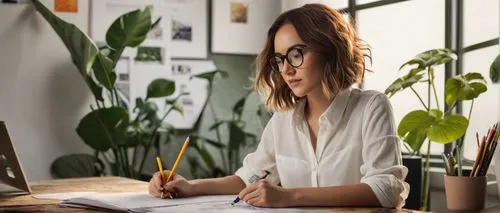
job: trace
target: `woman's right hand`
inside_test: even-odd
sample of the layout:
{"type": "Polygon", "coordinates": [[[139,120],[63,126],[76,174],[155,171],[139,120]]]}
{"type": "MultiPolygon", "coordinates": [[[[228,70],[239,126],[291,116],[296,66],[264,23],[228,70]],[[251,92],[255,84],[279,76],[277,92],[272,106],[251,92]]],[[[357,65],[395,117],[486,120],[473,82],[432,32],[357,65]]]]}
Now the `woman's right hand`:
{"type": "MultiPolygon", "coordinates": [[[[175,174],[171,181],[163,185],[162,186],[162,181],[161,177],[160,172],[156,172],[153,176],[149,183],[149,193],[154,196],[161,198],[163,191],[164,197],[162,198],[168,198],[170,194],[175,197],[187,197],[195,195],[195,186],[191,183],[190,183],[183,177],[181,175],[175,174]]],[[[168,178],[170,171],[164,171],[164,176],[168,178]]]]}

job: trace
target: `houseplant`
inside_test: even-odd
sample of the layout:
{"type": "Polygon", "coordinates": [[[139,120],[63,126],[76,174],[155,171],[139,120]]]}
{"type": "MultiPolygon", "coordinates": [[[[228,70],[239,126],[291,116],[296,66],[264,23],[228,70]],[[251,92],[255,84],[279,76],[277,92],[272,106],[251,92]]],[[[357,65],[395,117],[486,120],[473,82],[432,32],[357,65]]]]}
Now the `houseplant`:
{"type": "Polygon", "coordinates": [[[84,33],[74,25],[66,22],[59,18],[37,0],[33,0],[33,4],[36,9],[52,27],[70,52],[71,58],[94,98],[95,103],[90,106],[91,111],[81,119],[76,130],[81,139],[95,151],[94,155],[82,154],[76,154],[60,157],[51,165],[51,172],[58,177],[86,176],[91,175],[102,175],[104,171],[99,159],[103,159],[111,168],[111,174],[135,178],[140,178],[146,157],[152,148],[156,149],[158,156],[160,145],[171,138],[172,127],[162,126],[163,121],[170,112],[175,111],[182,113],[182,109],[177,103],[177,99],[185,93],[173,98],[166,99],[165,103],[169,109],[161,118],[157,116],[158,107],[151,99],[170,97],[175,91],[175,82],[168,79],[155,79],[149,84],[144,98],[137,98],[135,102],[134,117],[129,114],[127,103],[120,95],[115,83],[116,78],[115,67],[121,55],[125,48],[139,46],[145,39],[149,31],[159,23],[160,18],[153,23],[151,19],[151,10],[149,6],[142,10],[135,10],[123,15],[113,22],[106,34],[106,46],[99,47],[84,33]],[[165,135],[159,134],[160,127],[163,131],[165,135]]]}
{"type": "MultiPolygon", "coordinates": [[[[450,211],[471,212],[479,212],[485,207],[486,187],[487,180],[486,175],[498,142],[498,122],[497,124],[489,128],[487,133],[480,143],[479,135],[475,135],[477,136],[478,151],[476,155],[472,169],[470,172],[463,172],[460,174],[463,166],[459,164],[462,156],[458,155],[454,158],[453,155],[442,155],[445,161],[446,175],[444,178],[444,183],[446,195],[447,207],[450,211]]],[[[492,83],[497,83],[498,79],[500,64],[500,54],[493,61],[490,67],[489,74],[492,83]]],[[[463,143],[463,136],[457,149],[457,150],[461,150],[463,143]]]]}
{"type": "Polygon", "coordinates": [[[409,112],[405,115],[398,125],[397,133],[412,154],[423,156],[425,160],[423,168],[424,172],[423,176],[421,210],[428,210],[428,200],[430,184],[429,177],[429,172],[430,144],[433,142],[444,144],[451,143],[461,138],[456,144],[456,157],[458,165],[458,174],[462,175],[461,164],[463,137],[467,129],[475,98],[487,90],[486,82],[481,74],[473,72],[455,76],[446,81],[445,90],[445,103],[440,106],[440,99],[437,94],[435,83],[435,76],[434,69],[436,66],[448,63],[456,59],[456,55],[450,49],[433,49],[421,53],[403,64],[400,68],[400,70],[408,66],[407,74],[397,79],[386,89],[385,93],[390,97],[403,90],[410,89],[420,101],[423,108],[409,112]],[[426,84],[431,95],[430,99],[434,99],[434,102],[425,103],[418,92],[413,86],[417,84],[426,84]],[[467,117],[458,114],[454,114],[453,110],[457,105],[459,101],[471,101],[471,107],[467,117]],[[421,148],[427,140],[427,153],[421,153],[421,148]],[[433,107],[431,103],[437,103],[433,107]]]}
{"type": "MultiPolygon", "coordinates": [[[[241,166],[242,159],[242,149],[251,147],[257,144],[257,136],[245,130],[246,123],[243,118],[243,114],[247,101],[254,93],[250,88],[241,98],[236,101],[232,108],[232,114],[231,119],[221,120],[214,113],[213,117],[215,121],[209,128],[209,131],[215,132],[216,139],[212,139],[199,135],[195,133],[190,136],[194,142],[189,145],[200,158],[189,156],[188,161],[190,168],[191,175],[195,178],[205,178],[226,176],[232,174],[241,166]],[[217,165],[215,158],[210,151],[209,147],[214,148],[218,153],[222,165],[217,165]],[[221,133],[226,133],[227,142],[222,140],[224,135],[221,133]]],[[[260,121],[265,125],[270,118],[269,114],[265,109],[262,103],[257,106],[256,114],[260,121]]],[[[214,82],[213,79],[209,79],[209,95],[211,95],[212,86],[214,82]]],[[[228,75],[222,72],[223,76],[228,75]]]]}

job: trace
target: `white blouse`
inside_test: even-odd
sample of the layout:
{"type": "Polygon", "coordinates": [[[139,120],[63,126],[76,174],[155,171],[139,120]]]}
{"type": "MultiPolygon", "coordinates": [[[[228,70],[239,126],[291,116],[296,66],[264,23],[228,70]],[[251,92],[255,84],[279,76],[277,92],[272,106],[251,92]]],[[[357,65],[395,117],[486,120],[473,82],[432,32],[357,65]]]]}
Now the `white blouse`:
{"type": "Polygon", "coordinates": [[[409,186],[404,180],[407,174],[407,168],[402,165],[402,160],[399,141],[396,133],[392,109],[388,98],[382,93],[375,91],[364,91],[357,89],[350,88],[342,91],[337,95],[327,109],[320,117],[317,138],[316,153],[313,149],[308,129],[308,125],[304,116],[305,101],[300,101],[294,110],[275,113],[264,129],[261,140],[255,152],[248,154],[243,161],[243,166],[236,173],[247,185],[251,184],[251,178],[265,174],[265,170],[269,171],[268,182],[287,188],[310,187],[322,187],[364,183],[369,185],[382,205],[386,207],[402,207],[409,191],[409,186]]]}

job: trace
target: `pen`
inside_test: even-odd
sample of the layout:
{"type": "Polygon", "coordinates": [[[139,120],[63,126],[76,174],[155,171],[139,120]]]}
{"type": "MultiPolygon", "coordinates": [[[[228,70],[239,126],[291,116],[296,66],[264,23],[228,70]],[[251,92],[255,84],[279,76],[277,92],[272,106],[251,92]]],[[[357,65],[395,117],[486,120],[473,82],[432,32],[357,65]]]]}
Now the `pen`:
{"type": "MultiPolygon", "coordinates": [[[[270,174],[270,172],[266,170],[265,172],[266,174],[262,177],[257,179],[259,180],[264,179],[270,174]]],[[[237,203],[241,200],[238,196],[231,204],[231,205],[235,205],[237,203]]],[[[253,175],[250,179],[250,182],[253,182],[253,175]]],[[[254,180],[256,182],[257,180],[254,180]]]]}
{"type": "MultiPolygon", "coordinates": [[[[189,137],[187,137],[181,149],[173,166],[165,182],[166,183],[168,183],[174,175],[177,168],[183,155],[186,150],[189,143],[189,137]]],[[[171,195],[170,194],[170,199],[174,198],[171,195]]]]}

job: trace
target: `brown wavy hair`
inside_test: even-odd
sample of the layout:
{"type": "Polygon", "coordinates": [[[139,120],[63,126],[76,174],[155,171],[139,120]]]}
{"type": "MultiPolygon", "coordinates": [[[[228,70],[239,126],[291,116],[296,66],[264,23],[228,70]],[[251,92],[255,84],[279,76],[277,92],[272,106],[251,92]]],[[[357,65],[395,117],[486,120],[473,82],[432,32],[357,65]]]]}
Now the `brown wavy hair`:
{"type": "Polygon", "coordinates": [[[298,8],[290,10],[282,14],[277,18],[268,31],[265,47],[256,59],[256,72],[255,87],[258,92],[266,97],[266,109],[273,111],[280,111],[292,109],[296,105],[297,98],[293,93],[279,73],[273,71],[269,59],[275,55],[274,44],[275,36],[279,28],[288,22],[293,25],[301,39],[315,52],[320,56],[320,61],[324,64],[322,82],[322,89],[325,95],[329,98],[333,98],[340,90],[345,89],[362,80],[365,72],[365,57],[370,58],[370,50],[358,37],[356,32],[349,22],[345,20],[342,14],[333,9],[321,4],[308,4],[298,8]]]}

